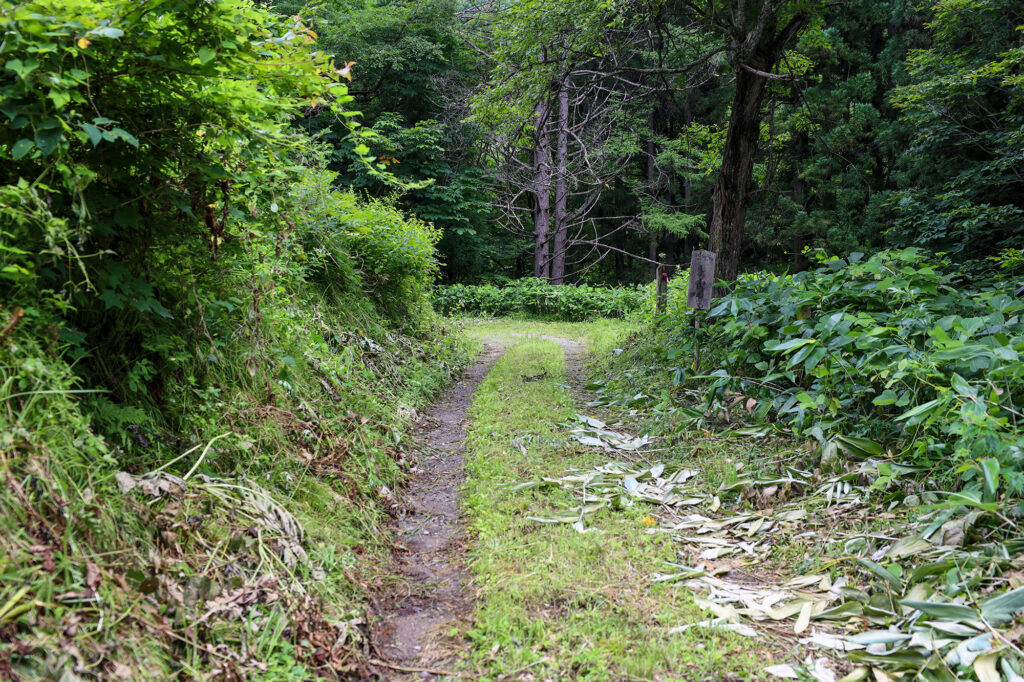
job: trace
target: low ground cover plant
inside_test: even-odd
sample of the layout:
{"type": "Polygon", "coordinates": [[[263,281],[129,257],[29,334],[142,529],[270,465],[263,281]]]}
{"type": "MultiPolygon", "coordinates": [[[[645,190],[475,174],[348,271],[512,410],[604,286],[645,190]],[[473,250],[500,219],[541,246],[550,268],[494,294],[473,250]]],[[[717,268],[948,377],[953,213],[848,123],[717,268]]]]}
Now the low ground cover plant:
{"type": "Polygon", "coordinates": [[[905,459],[938,465],[938,473],[971,478],[973,461],[996,458],[1011,492],[1020,493],[1023,487],[1024,439],[1021,429],[1021,405],[1024,400],[1024,301],[1015,296],[1011,279],[970,282],[943,260],[914,248],[823,260],[817,269],[784,277],[762,273],[746,276],[706,314],[681,308],[657,319],[650,345],[636,346],[635,354],[649,353],[651,375],[658,375],[669,405],[676,398],[700,410],[691,416],[771,423],[778,429],[826,443],[838,435],[877,441],[859,453],[854,440],[838,441],[848,456],[879,454],[889,448],[905,459]]]}
{"type": "Polygon", "coordinates": [[[590,384],[599,404],[637,422],[641,433],[659,436],[652,451],[666,463],[629,469],[622,481],[613,465],[590,472],[573,471],[564,481],[587,479],[585,499],[564,516],[583,523],[589,510],[616,506],[623,495],[658,501],[665,506],[654,513],[663,531],[676,534],[684,560],[659,577],[693,594],[709,616],[704,626],[729,629],[763,641],[763,629],[785,628],[800,646],[797,659],[765,669],[778,677],[826,679],[867,679],[1016,680],[1024,671],[1018,633],[1024,598],[1021,581],[1022,455],[1021,415],[1024,327],[1017,283],[1011,277],[970,278],[938,256],[909,249],[820,260],[814,270],[786,277],[760,273],[745,276],[707,314],[679,309],[659,316],[612,360],[606,376],[590,384]],[[729,570],[753,565],[757,580],[731,580],[729,570]],[[694,468],[684,475],[664,473],[679,466],[694,468]],[[709,465],[708,451],[725,453],[709,465]],[[657,498],[659,485],[672,500],[657,498]]]}

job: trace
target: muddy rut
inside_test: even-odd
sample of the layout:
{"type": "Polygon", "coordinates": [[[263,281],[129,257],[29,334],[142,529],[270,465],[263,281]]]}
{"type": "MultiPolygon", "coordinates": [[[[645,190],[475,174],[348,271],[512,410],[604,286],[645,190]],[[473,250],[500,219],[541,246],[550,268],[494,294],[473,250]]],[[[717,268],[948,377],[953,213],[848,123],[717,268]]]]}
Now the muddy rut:
{"type": "MultiPolygon", "coordinates": [[[[383,658],[383,678],[391,680],[424,679],[457,674],[451,672],[462,654],[457,643],[446,638],[447,633],[470,617],[473,605],[468,576],[464,565],[465,529],[460,504],[460,488],[465,478],[464,460],[467,413],[477,387],[504,352],[509,339],[494,338],[484,340],[484,352],[442,399],[425,412],[415,433],[419,445],[409,486],[404,496],[404,511],[394,523],[394,533],[399,549],[396,555],[396,569],[402,579],[400,588],[383,599],[374,629],[374,639],[383,658]]],[[[570,383],[575,387],[579,384],[583,347],[574,341],[556,337],[540,336],[561,345],[565,354],[570,383]]]]}

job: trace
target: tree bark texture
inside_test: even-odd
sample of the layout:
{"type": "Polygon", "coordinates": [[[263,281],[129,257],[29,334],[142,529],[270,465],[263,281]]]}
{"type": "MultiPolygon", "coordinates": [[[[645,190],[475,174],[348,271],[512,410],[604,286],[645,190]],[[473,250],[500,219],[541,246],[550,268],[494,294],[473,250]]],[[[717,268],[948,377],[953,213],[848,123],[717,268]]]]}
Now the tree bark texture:
{"type": "MultiPolygon", "coordinates": [[[[805,209],[804,202],[804,182],[800,175],[799,166],[804,157],[808,139],[808,132],[801,130],[794,134],[792,157],[797,167],[794,171],[792,183],[792,195],[793,201],[800,210],[805,209]]],[[[793,262],[794,272],[806,271],[809,265],[807,258],[803,252],[807,236],[803,233],[802,229],[798,229],[794,237],[793,250],[793,262]]]]}
{"type": "MultiPolygon", "coordinates": [[[[646,173],[648,190],[652,195],[656,195],[657,190],[655,186],[656,178],[656,164],[655,159],[657,151],[655,142],[653,138],[647,141],[646,173]]],[[[660,241],[659,236],[654,230],[649,228],[648,245],[649,272],[651,280],[657,282],[658,278],[658,254],[660,241]]],[[[649,127],[653,136],[654,126],[654,116],[653,111],[649,118],[649,127]]]]}
{"type": "Polygon", "coordinates": [[[568,141],[569,104],[566,78],[559,84],[558,99],[558,110],[556,134],[556,162],[554,224],[554,250],[552,258],[550,282],[558,286],[564,283],[566,253],[568,234],[568,141]]]}
{"type": "Polygon", "coordinates": [[[761,105],[766,78],[738,68],[729,126],[719,174],[712,194],[712,211],[709,223],[707,251],[716,252],[716,279],[734,281],[737,274],[753,166],[760,131],[761,105]]]}
{"type": "Polygon", "coordinates": [[[537,107],[536,130],[536,142],[533,152],[533,166],[534,186],[533,191],[535,200],[533,213],[534,223],[534,277],[549,279],[551,271],[550,236],[550,186],[551,182],[550,151],[548,136],[548,102],[541,102],[537,107]]]}
{"type": "MultiPolygon", "coordinates": [[[[781,29],[777,29],[777,13],[786,0],[774,0],[763,3],[753,28],[747,28],[745,3],[736,3],[731,32],[735,41],[730,47],[730,60],[736,73],[736,85],[721,168],[713,191],[711,214],[709,219],[707,249],[716,253],[716,279],[732,282],[737,277],[753,167],[760,133],[761,107],[766,84],[772,70],[781,59],[787,45],[807,21],[807,16],[796,15],[781,29]]],[[[724,292],[717,288],[714,296],[721,296],[724,292]]]]}

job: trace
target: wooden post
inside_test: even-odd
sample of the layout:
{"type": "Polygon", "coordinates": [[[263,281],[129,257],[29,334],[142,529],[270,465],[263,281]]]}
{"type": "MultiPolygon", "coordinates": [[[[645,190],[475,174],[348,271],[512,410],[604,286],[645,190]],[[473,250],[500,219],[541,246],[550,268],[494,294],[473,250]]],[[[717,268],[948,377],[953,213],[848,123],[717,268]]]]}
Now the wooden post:
{"type": "MultiPolygon", "coordinates": [[[[715,275],[716,253],[705,250],[693,250],[689,275],[689,282],[687,298],[687,307],[696,310],[709,310],[712,297],[715,275]]],[[[694,367],[698,368],[700,364],[700,352],[699,343],[700,335],[695,332],[701,328],[701,314],[694,314],[695,341],[694,346],[694,367]]]]}
{"type": "Polygon", "coordinates": [[[675,266],[671,265],[659,264],[656,268],[656,306],[658,312],[666,312],[669,293],[669,281],[675,270],[675,266]]]}
{"type": "Polygon", "coordinates": [[[715,280],[715,273],[716,253],[705,250],[693,250],[689,275],[689,283],[686,306],[690,309],[709,310],[712,296],[712,290],[715,280]]]}

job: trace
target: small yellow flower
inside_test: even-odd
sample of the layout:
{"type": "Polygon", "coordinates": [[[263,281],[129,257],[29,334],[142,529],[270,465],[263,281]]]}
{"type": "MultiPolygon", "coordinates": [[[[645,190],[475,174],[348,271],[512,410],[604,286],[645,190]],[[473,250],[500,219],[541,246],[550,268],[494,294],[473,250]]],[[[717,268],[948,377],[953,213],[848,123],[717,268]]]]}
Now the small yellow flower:
{"type": "Polygon", "coordinates": [[[91,41],[84,37],[78,39],[77,44],[79,48],[83,50],[89,47],[91,41]]]}
{"type": "Polygon", "coordinates": [[[196,131],[196,135],[200,137],[204,137],[205,135],[205,131],[201,129],[200,129],[196,131]]]}
{"type": "Polygon", "coordinates": [[[641,521],[641,523],[647,526],[652,526],[657,524],[657,520],[651,516],[645,516],[641,521]]]}

